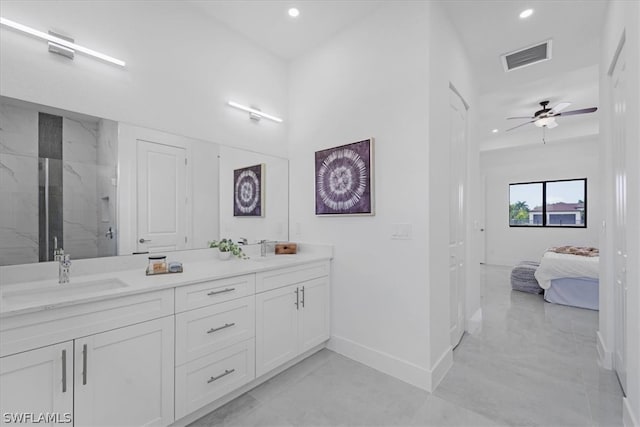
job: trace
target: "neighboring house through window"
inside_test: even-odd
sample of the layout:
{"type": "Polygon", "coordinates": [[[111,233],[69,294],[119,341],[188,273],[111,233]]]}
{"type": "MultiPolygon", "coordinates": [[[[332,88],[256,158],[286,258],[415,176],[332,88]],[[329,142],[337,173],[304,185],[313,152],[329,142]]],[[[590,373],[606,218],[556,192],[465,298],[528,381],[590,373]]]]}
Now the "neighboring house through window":
{"type": "Polygon", "coordinates": [[[510,184],[509,227],[586,227],[587,221],[586,197],[587,193],[587,179],[579,179],[518,183],[510,184]]]}

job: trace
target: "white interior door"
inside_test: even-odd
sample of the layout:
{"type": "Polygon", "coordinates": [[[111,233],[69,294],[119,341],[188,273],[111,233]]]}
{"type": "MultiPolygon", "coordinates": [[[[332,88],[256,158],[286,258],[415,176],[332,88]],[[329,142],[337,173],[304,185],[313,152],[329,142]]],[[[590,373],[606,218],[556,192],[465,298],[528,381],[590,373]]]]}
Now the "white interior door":
{"type": "Polygon", "coordinates": [[[627,181],[626,158],[626,136],[625,132],[626,120],[626,104],[625,81],[626,60],[623,47],[620,53],[613,71],[611,80],[613,89],[613,127],[613,155],[615,187],[614,219],[613,230],[614,258],[614,310],[615,320],[614,325],[615,333],[614,368],[619,378],[622,388],[626,390],[626,336],[627,314],[626,310],[627,290],[627,241],[626,237],[627,227],[627,181]]]}
{"type": "Polygon", "coordinates": [[[137,139],[137,189],[138,193],[137,204],[137,252],[154,252],[169,251],[186,248],[187,240],[187,218],[186,211],[187,205],[186,152],[185,148],[166,145],[137,139]]]}
{"type": "Polygon", "coordinates": [[[449,194],[449,210],[450,214],[449,233],[449,247],[450,261],[449,265],[450,279],[450,324],[451,344],[455,347],[459,342],[464,332],[465,318],[466,279],[465,274],[465,243],[466,230],[465,207],[465,187],[467,168],[467,111],[464,103],[458,94],[450,89],[450,116],[449,155],[450,159],[449,194]]]}

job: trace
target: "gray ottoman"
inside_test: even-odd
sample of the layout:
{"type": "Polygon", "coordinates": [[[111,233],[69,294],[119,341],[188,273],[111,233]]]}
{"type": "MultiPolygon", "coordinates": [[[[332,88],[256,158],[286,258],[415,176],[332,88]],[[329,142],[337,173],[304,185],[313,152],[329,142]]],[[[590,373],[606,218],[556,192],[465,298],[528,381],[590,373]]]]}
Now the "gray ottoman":
{"type": "Polygon", "coordinates": [[[511,283],[512,289],[530,293],[539,294],[543,292],[543,290],[539,285],[534,275],[535,272],[539,265],[539,263],[531,261],[524,261],[519,263],[516,267],[514,267],[511,273],[511,283]]]}

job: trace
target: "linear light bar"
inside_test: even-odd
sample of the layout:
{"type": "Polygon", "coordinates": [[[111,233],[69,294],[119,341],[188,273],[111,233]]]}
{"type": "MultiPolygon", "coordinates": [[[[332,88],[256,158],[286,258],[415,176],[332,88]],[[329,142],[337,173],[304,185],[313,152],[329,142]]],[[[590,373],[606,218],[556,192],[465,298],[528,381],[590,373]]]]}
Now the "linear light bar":
{"type": "Polygon", "coordinates": [[[283,122],[283,119],[265,113],[255,108],[250,107],[237,103],[233,101],[228,101],[228,105],[235,108],[248,112],[253,115],[260,117],[264,117],[265,118],[279,123],[283,122]]]}
{"type": "Polygon", "coordinates": [[[34,36],[57,44],[73,50],[102,60],[110,63],[124,67],[126,65],[124,61],[120,60],[69,41],[34,29],[2,17],[0,17],[0,24],[34,36]]]}

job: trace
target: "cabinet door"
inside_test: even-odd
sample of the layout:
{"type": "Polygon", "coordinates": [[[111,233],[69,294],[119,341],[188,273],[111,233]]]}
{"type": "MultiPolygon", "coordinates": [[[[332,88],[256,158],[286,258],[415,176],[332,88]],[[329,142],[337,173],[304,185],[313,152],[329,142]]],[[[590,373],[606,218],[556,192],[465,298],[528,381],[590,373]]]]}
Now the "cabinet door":
{"type": "Polygon", "coordinates": [[[0,404],[1,424],[54,425],[69,425],[72,418],[73,404],[73,341],[63,343],[0,358],[0,404]],[[53,417],[41,422],[36,421],[42,416],[53,417]],[[35,417],[29,419],[24,416],[35,417]]]}
{"type": "Polygon", "coordinates": [[[300,291],[299,334],[299,352],[301,353],[318,345],[329,339],[330,326],[329,307],[329,277],[323,277],[302,283],[298,287],[300,291]]]}
{"type": "Polygon", "coordinates": [[[293,358],[298,354],[298,304],[297,286],[293,285],[262,293],[256,295],[256,378],[264,374],[293,358]]]}
{"type": "Polygon", "coordinates": [[[170,316],[75,340],[75,426],[164,426],[173,422],[174,345],[174,317],[170,316]]]}

